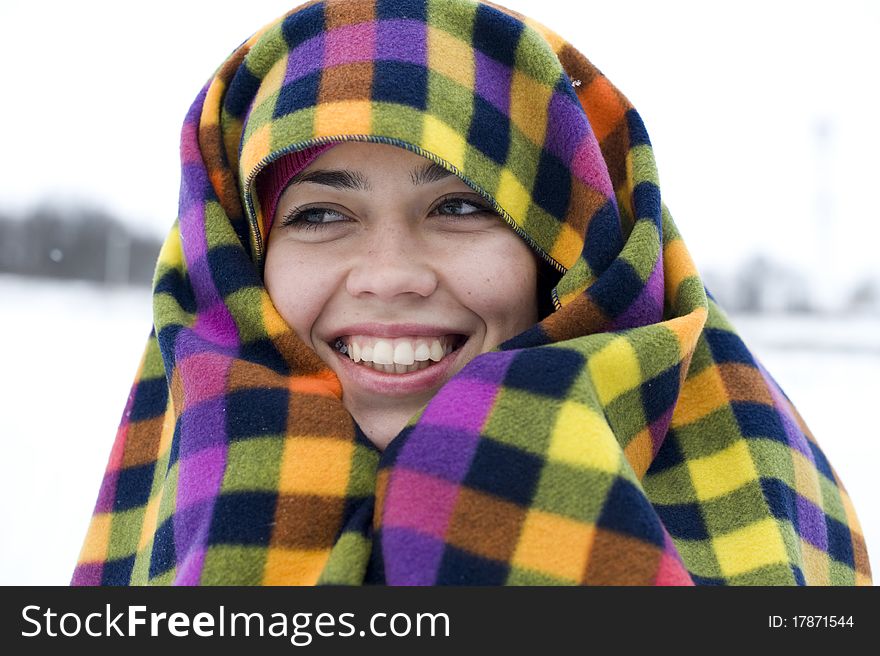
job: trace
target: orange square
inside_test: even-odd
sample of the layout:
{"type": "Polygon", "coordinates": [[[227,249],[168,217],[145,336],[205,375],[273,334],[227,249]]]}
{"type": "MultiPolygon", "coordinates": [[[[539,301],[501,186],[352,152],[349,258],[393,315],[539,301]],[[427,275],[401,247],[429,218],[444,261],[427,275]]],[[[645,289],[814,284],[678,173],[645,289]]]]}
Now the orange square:
{"type": "Polygon", "coordinates": [[[577,583],[583,578],[595,530],[595,526],[533,509],[526,517],[513,559],[515,565],[545,573],[577,583]]]}
{"type": "Polygon", "coordinates": [[[297,436],[286,439],[280,475],[279,492],[283,494],[344,496],[347,490],[349,465],[354,447],[352,443],[332,438],[320,437],[297,436]]]}
{"type": "Polygon", "coordinates": [[[307,585],[311,586],[316,584],[330,555],[330,549],[310,550],[282,549],[273,547],[268,550],[264,574],[263,584],[269,586],[280,586],[307,585]]]}

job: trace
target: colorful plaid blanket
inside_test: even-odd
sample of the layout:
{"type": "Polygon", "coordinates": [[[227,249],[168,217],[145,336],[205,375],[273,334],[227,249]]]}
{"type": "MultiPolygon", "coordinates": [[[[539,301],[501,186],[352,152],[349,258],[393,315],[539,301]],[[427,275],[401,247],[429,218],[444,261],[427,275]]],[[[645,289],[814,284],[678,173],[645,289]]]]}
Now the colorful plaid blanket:
{"type": "Polygon", "coordinates": [[[463,0],[327,0],[305,4],[263,29],[233,52],[194,101],[182,131],[180,213],[163,246],[154,279],[154,324],[111,454],[73,584],[102,584],[870,584],[870,570],[859,522],[841,482],[793,405],[746,346],[704,285],[661,197],[651,145],[640,116],[620,92],[570,43],[531,19],[486,2],[463,0]],[[266,223],[252,189],[255,176],[269,161],[306,146],[346,139],[399,145],[442,164],[484,195],[515,231],[559,272],[552,313],[533,327],[472,360],[427,403],[383,453],[370,444],[343,405],[339,380],[281,319],[261,282],[266,223]]]}

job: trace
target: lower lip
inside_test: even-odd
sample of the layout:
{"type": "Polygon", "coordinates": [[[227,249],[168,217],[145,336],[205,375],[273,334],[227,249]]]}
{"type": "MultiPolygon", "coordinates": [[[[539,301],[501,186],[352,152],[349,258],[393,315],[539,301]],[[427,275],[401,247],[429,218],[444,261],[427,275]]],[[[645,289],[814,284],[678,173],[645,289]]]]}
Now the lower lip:
{"type": "Polygon", "coordinates": [[[346,355],[334,350],[341,362],[345,375],[357,385],[363,388],[374,392],[392,396],[402,396],[429,390],[441,384],[452,370],[464,345],[427,368],[402,374],[381,372],[364,365],[356,364],[346,355]]]}

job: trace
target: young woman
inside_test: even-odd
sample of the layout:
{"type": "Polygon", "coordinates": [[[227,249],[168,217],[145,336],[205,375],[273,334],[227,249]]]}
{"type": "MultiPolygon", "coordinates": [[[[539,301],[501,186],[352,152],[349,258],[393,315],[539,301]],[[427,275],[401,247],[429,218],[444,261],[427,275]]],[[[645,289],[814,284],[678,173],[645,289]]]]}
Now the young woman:
{"type": "Polygon", "coordinates": [[[649,139],[639,115],[617,89],[563,38],[528,18],[493,4],[466,0],[327,0],[303,5],[260,31],[231,54],[199,95],[183,125],[181,210],[161,252],[154,283],[154,328],[124,414],[73,582],[77,584],[821,584],[870,584],[870,572],[862,532],[848,496],[798,413],[708,295],[661,198],[649,139]]]}

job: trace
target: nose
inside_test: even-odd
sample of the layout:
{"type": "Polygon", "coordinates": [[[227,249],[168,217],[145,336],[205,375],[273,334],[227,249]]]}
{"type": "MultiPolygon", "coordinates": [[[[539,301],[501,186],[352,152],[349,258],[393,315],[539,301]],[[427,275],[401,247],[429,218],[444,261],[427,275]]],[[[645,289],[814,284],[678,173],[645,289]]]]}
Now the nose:
{"type": "Polygon", "coordinates": [[[419,240],[410,227],[398,227],[377,231],[365,237],[366,241],[360,256],[354,259],[346,281],[346,289],[353,297],[372,295],[383,301],[391,301],[402,295],[430,296],[438,286],[438,280],[435,265],[426,245],[419,240]]]}

